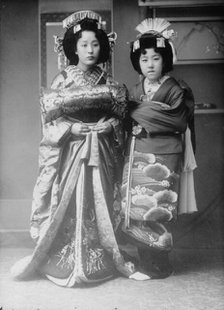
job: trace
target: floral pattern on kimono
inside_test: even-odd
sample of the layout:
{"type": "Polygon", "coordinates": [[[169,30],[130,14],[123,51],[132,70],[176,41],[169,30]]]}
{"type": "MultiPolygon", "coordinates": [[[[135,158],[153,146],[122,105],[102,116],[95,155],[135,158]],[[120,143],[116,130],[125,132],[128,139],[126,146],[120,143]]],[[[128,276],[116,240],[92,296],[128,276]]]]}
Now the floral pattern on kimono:
{"type": "Polygon", "coordinates": [[[144,93],[143,82],[134,87],[130,94],[130,99],[135,103],[135,107],[130,113],[133,121],[132,134],[129,141],[129,146],[125,162],[122,186],[122,202],[123,224],[122,229],[128,239],[139,247],[169,251],[172,247],[172,235],[166,228],[166,223],[175,219],[177,215],[179,192],[180,173],[183,162],[183,146],[182,135],[185,131],[187,126],[187,112],[184,100],[184,91],[174,79],[169,77],[161,85],[151,98],[144,93]]]}

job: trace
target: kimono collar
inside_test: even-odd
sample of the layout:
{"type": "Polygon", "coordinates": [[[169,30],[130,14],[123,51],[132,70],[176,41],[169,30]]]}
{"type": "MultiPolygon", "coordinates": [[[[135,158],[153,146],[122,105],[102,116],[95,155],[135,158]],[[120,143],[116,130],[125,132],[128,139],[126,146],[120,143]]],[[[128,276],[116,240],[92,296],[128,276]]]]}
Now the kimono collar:
{"type": "Polygon", "coordinates": [[[150,92],[156,92],[163,83],[169,76],[166,75],[162,77],[158,80],[154,82],[150,82],[146,77],[143,82],[144,84],[144,88],[145,94],[149,93],[150,92]]]}
{"type": "Polygon", "coordinates": [[[95,66],[91,68],[92,69],[85,72],[80,69],[77,66],[73,65],[69,65],[65,70],[67,73],[69,78],[75,82],[76,86],[95,85],[99,84],[97,83],[102,79],[100,78],[104,77],[106,81],[106,72],[102,70],[99,66],[95,66]]]}

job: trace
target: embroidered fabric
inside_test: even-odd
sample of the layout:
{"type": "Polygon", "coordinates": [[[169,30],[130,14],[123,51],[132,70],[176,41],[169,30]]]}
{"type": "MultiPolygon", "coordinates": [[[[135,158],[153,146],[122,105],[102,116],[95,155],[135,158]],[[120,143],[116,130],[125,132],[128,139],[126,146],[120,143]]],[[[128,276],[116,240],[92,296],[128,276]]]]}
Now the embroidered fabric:
{"type": "MultiPolygon", "coordinates": [[[[37,244],[30,258],[16,264],[13,269],[14,276],[20,280],[33,276],[36,270],[44,274],[52,281],[60,285],[71,287],[80,282],[96,282],[105,280],[113,276],[118,271],[127,277],[134,272],[133,264],[125,262],[119,250],[114,231],[114,194],[116,185],[119,181],[119,170],[122,159],[123,142],[122,129],[119,119],[111,116],[106,112],[99,108],[95,114],[87,113],[84,106],[83,114],[86,118],[79,119],[91,129],[86,136],[73,135],[62,131],[61,125],[66,126],[67,130],[77,121],[74,116],[60,117],[48,123],[43,123],[43,137],[40,148],[40,172],[35,186],[32,205],[31,226],[38,230],[37,244]],[[102,119],[111,123],[111,129],[109,133],[99,134],[91,128],[101,121],[102,119]]],[[[75,90],[79,87],[88,89],[99,86],[102,77],[104,87],[112,87],[111,83],[107,86],[107,76],[97,66],[89,73],[85,74],[75,66],[71,66],[58,76],[53,84],[51,91],[60,92],[65,100],[66,91],[75,90]]],[[[112,98],[117,104],[126,105],[125,98],[118,92],[118,98],[112,98]]],[[[53,102],[49,102],[49,106],[45,106],[45,111],[55,103],[55,98],[51,98],[53,102]]],[[[102,105],[104,101],[101,93],[102,105]]]]}

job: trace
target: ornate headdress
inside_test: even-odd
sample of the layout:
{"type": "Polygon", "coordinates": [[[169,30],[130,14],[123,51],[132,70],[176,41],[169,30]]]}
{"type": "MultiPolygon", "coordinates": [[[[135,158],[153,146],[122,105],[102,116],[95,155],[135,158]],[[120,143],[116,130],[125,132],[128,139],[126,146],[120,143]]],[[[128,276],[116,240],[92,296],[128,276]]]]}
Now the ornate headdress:
{"type": "Polygon", "coordinates": [[[86,18],[92,19],[97,21],[98,29],[101,29],[105,30],[106,26],[106,22],[102,20],[102,17],[98,14],[97,13],[92,11],[87,10],[85,11],[79,11],[74,13],[63,20],[63,28],[71,28],[72,26],[74,27],[73,29],[74,33],[79,32],[77,31],[81,30],[80,21],[81,21],[86,18]]]}
{"type": "MultiPolygon", "coordinates": [[[[106,31],[106,21],[102,20],[102,17],[97,13],[93,11],[87,10],[82,10],[84,11],[79,11],[74,13],[67,17],[62,21],[62,24],[63,28],[68,29],[72,27],[73,27],[73,32],[75,33],[81,30],[81,26],[80,23],[83,19],[87,18],[92,19],[97,21],[97,25],[98,29],[102,29],[102,30],[106,31]]],[[[58,36],[54,36],[55,44],[54,51],[58,53],[58,69],[61,70],[67,66],[68,65],[68,61],[65,55],[64,54],[62,43],[63,42],[63,38],[58,36]]],[[[114,32],[109,32],[111,33],[107,34],[111,48],[112,50],[112,48],[115,43],[117,38],[117,34],[114,32]]]]}
{"type": "Polygon", "coordinates": [[[176,52],[172,41],[171,41],[174,36],[175,38],[175,33],[173,29],[168,30],[167,28],[171,25],[167,20],[160,18],[148,18],[144,20],[134,29],[140,33],[137,35],[137,39],[133,42],[133,52],[140,48],[140,39],[142,35],[147,33],[152,34],[156,36],[156,47],[160,48],[165,47],[165,40],[166,38],[171,46],[173,54],[173,62],[177,61],[176,60],[176,52]]]}

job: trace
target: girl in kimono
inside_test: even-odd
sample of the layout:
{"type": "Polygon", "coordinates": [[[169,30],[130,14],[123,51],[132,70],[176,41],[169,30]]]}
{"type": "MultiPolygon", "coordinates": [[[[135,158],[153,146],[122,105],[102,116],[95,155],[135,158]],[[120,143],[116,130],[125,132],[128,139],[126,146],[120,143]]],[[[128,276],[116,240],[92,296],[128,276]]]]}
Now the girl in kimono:
{"type": "MultiPolygon", "coordinates": [[[[185,146],[183,137],[189,124],[192,129],[192,109],[187,101],[189,97],[187,89],[182,87],[175,79],[169,76],[168,72],[172,70],[175,52],[170,39],[174,31],[167,29],[170,24],[163,19],[147,19],[135,28],[140,32],[137,38],[131,45],[130,55],[133,67],[142,77],[141,81],[130,90],[130,101],[131,132],[128,144],[128,150],[124,167],[122,189],[122,210],[123,218],[122,231],[127,240],[137,247],[139,259],[139,270],[148,275],[148,279],[168,277],[172,272],[172,267],[169,262],[168,255],[173,246],[172,235],[167,229],[166,224],[175,221],[178,213],[188,212],[179,210],[182,199],[180,195],[180,181],[182,177],[183,168],[187,159],[191,170],[195,168],[194,158],[188,128],[187,147],[185,146]],[[188,155],[184,158],[185,151],[188,150],[188,155]]],[[[193,189],[191,190],[192,200],[189,207],[191,212],[196,211],[193,189]]]]}
{"type": "Polygon", "coordinates": [[[31,219],[31,236],[36,241],[36,246],[32,255],[23,259],[14,265],[12,269],[13,276],[18,279],[24,279],[33,276],[35,272],[40,273],[56,284],[67,287],[72,287],[78,283],[89,283],[102,281],[110,278],[116,274],[128,277],[136,273],[132,262],[125,262],[119,250],[115,235],[115,231],[118,222],[119,204],[116,200],[122,164],[123,134],[121,123],[125,115],[127,99],[126,88],[117,84],[97,65],[107,62],[110,54],[110,47],[108,37],[103,29],[104,23],[99,15],[91,11],[81,11],[73,14],[63,21],[63,26],[67,29],[62,42],[65,55],[69,61],[69,65],[61,72],[55,78],[50,89],[42,90],[41,101],[41,112],[43,124],[43,136],[40,146],[40,172],[34,189],[31,219]]]}

